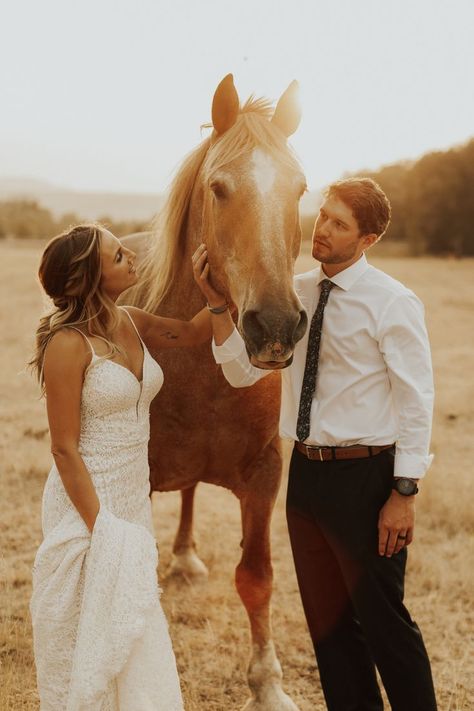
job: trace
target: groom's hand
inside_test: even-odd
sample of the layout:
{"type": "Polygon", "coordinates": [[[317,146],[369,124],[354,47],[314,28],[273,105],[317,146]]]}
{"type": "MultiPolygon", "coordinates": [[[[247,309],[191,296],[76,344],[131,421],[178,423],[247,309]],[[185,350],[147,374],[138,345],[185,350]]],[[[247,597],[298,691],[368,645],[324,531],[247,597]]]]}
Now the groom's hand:
{"type": "Polygon", "coordinates": [[[399,552],[403,547],[408,545],[412,542],[413,538],[415,519],[415,496],[404,496],[393,490],[390,496],[380,511],[378,524],[379,538],[379,555],[389,557],[399,552]]]}

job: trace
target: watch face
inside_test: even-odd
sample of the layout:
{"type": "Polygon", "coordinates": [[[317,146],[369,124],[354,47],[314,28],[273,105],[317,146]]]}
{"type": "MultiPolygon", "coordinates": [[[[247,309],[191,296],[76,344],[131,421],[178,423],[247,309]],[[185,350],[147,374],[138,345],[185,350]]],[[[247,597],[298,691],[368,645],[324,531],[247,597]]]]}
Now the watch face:
{"type": "Polygon", "coordinates": [[[401,478],[396,481],[395,486],[396,490],[400,493],[404,495],[412,495],[416,493],[417,489],[416,482],[406,478],[401,478]]]}

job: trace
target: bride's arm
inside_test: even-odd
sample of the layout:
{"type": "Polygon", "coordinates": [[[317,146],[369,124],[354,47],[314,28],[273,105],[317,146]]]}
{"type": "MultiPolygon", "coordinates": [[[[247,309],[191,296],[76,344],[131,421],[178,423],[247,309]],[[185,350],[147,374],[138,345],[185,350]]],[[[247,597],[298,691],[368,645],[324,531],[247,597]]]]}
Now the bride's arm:
{"type": "Polygon", "coordinates": [[[44,358],[44,371],[47,411],[51,440],[51,449],[55,462],[66,492],[91,532],[100,506],[98,497],[88,471],[79,453],[78,447],[80,432],[80,407],[84,372],[90,359],[90,354],[81,335],[71,330],[63,330],[54,335],[47,347],[44,358]]]}
{"type": "Polygon", "coordinates": [[[219,313],[212,313],[207,306],[198,312],[191,320],[187,321],[157,316],[133,307],[127,307],[139,330],[140,334],[149,347],[158,349],[162,348],[195,346],[210,340],[214,336],[217,344],[223,343],[234,329],[234,324],[223,296],[214,290],[208,279],[209,267],[207,263],[207,253],[205,249],[205,245],[201,245],[193,256],[193,270],[195,279],[198,284],[210,307],[219,313]]]}
{"type": "Polygon", "coordinates": [[[129,311],[143,339],[149,348],[156,349],[196,346],[211,340],[212,335],[211,314],[206,306],[192,318],[188,321],[158,316],[144,311],[135,307],[126,306],[125,308],[129,311]]]}
{"type": "Polygon", "coordinates": [[[141,336],[148,348],[155,349],[197,346],[211,339],[212,335],[211,318],[209,310],[205,307],[200,311],[189,321],[163,317],[152,314],[136,307],[124,306],[129,312],[141,336]]]}

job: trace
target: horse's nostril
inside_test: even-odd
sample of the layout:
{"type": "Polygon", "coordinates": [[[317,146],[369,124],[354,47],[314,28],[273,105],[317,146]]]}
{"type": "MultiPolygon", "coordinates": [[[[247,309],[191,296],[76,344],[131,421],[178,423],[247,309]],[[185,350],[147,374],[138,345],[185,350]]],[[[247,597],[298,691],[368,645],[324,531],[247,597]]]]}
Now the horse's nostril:
{"type": "Polygon", "coordinates": [[[248,310],[244,312],[242,319],[242,325],[245,332],[252,338],[256,339],[262,336],[264,330],[262,324],[259,319],[259,312],[252,310],[248,310]]]}

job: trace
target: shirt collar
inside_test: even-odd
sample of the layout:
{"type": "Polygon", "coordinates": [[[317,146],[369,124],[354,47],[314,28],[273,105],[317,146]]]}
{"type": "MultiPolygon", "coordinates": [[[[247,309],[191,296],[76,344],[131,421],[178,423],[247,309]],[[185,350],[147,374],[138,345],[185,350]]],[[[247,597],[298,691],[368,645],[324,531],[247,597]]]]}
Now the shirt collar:
{"type": "MultiPolygon", "coordinates": [[[[330,278],[333,283],[344,290],[349,290],[368,268],[369,266],[365,254],[362,254],[358,261],[330,278]]],[[[318,274],[317,275],[317,284],[324,280],[329,278],[323,271],[322,265],[320,265],[318,274]]]]}

